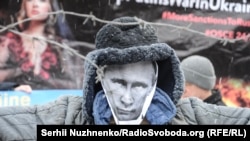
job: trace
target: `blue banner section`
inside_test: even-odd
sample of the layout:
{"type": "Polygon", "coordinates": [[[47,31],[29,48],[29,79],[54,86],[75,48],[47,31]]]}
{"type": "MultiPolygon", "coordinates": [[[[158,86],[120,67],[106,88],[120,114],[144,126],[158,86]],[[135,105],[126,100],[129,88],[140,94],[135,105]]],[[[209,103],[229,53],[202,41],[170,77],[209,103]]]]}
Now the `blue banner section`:
{"type": "Polygon", "coordinates": [[[33,90],[31,94],[28,94],[24,92],[16,91],[0,91],[0,107],[15,106],[26,106],[42,104],[50,102],[56,100],[59,96],[66,95],[75,95],[82,96],[83,93],[81,89],[62,89],[64,90],[58,89],[55,89],[51,90],[33,90]]]}

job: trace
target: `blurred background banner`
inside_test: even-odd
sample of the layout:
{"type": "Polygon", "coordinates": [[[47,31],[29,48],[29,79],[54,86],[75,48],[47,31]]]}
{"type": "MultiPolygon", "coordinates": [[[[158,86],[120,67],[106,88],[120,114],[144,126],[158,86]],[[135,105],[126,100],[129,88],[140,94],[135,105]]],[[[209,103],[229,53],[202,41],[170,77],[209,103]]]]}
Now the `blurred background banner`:
{"type": "MultiPolygon", "coordinates": [[[[198,54],[209,58],[215,66],[216,74],[218,78],[216,87],[222,90],[223,98],[228,105],[233,106],[250,107],[250,87],[249,83],[250,79],[250,47],[249,43],[250,37],[250,2],[245,0],[157,0],[70,0],[58,0],[63,10],[68,11],[85,14],[91,14],[103,20],[112,20],[115,18],[123,16],[134,16],[149,22],[160,24],[165,24],[165,26],[156,26],[160,41],[168,44],[175,49],[177,54],[181,60],[190,55],[198,54]]],[[[76,41],[84,43],[77,48],[81,54],[85,55],[94,48],[95,35],[100,28],[104,23],[99,22],[84,18],[71,15],[65,15],[76,41]]],[[[0,14],[0,21],[2,25],[8,25],[11,21],[10,16],[17,12],[20,7],[21,0],[0,0],[0,8],[3,14],[0,14]]]]}
{"type": "Polygon", "coordinates": [[[33,90],[31,94],[23,93],[25,92],[15,91],[0,91],[0,107],[17,106],[27,106],[44,104],[50,102],[54,101],[59,97],[65,95],[69,95],[82,96],[82,90],[57,90],[53,89],[55,90],[33,90]]]}

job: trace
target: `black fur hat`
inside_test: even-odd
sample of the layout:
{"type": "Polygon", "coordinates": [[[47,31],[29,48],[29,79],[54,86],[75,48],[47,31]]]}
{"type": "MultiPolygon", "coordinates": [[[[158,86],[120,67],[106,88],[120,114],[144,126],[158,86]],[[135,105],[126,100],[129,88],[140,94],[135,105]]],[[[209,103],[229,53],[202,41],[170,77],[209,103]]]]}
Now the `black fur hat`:
{"type": "Polygon", "coordinates": [[[95,42],[96,46],[96,50],[92,51],[87,54],[84,68],[85,70],[84,74],[83,91],[83,111],[87,110],[87,114],[92,119],[92,113],[93,103],[96,93],[102,89],[100,82],[96,83],[97,72],[97,68],[93,64],[101,67],[105,65],[116,64],[122,64],[133,63],[141,61],[156,61],[158,65],[159,70],[158,75],[157,87],[160,88],[167,93],[174,103],[178,101],[183,92],[184,80],[183,74],[180,68],[180,62],[174,51],[171,47],[164,43],[159,43],[154,27],[150,25],[135,24],[139,22],[136,18],[130,17],[121,17],[112,21],[118,24],[111,23],[107,24],[101,28],[97,34],[95,42]]]}
{"type": "Polygon", "coordinates": [[[149,45],[154,43],[158,43],[158,39],[155,32],[155,28],[149,25],[141,26],[135,23],[139,23],[133,18],[129,17],[122,17],[124,18],[119,18],[114,20],[113,22],[124,23],[122,24],[130,23],[131,25],[128,24],[125,26],[121,24],[108,24],[101,28],[97,34],[95,42],[96,44],[96,48],[98,49],[110,47],[115,48],[121,48],[119,49],[127,48],[135,46],[140,46],[149,45]]]}

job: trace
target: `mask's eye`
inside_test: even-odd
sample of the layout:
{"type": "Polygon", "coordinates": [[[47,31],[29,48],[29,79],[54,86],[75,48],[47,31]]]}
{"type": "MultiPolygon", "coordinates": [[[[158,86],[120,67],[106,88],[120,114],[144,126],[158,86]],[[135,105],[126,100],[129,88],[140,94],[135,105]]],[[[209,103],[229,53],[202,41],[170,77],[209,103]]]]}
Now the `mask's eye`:
{"type": "Polygon", "coordinates": [[[124,80],[120,79],[111,79],[111,83],[112,81],[113,85],[118,86],[115,88],[122,88],[126,87],[127,84],[124,80]]]}
{"type": "Polygon", "coordinates": [[[132,89],[135,91],[140,91],[144,90],[149,86],[147,84],[139,82],[136,82],[132,84],[132,89]]]}

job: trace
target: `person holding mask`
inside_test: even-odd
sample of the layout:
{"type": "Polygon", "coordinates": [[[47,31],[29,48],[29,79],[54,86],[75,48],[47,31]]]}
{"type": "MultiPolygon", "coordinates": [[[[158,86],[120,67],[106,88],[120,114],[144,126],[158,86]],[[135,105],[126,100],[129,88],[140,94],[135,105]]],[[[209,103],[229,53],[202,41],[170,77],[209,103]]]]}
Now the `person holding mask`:
{"type": "Polygon", "coordinates": [[[60,10],[57,0],[22,0],[20,10],[17,14],[17,20],[21,34],[16,34],[12,32],[8,32],[0,37],[0,82],[7,81],[30,84],[35,89],[76,89],[82,87],[81,81],[83,76],[79,73],[75,73],[83,66],[83,61],[79,59],[75,55],[71,55],[67,50],[46,41],[47,40],[59,43],[65,43],[66,41],[74,39],[66,21],[62,19],[62,15],[58,14],[57,16],[49,14],[49,12],[60,10]],[[21,22],[27,18],[31,19],[26,22],[21,22]]]}
{"type": "Polygon", "coordinates": [[[182,98],[191,97],[195,97],[199,98],[205,102],[213,104],[222,105],[227,105],[223,102],[221,94],[219,90],[215,88],[216,80],[215,70],[213,65],[211,61],[207,58],[203,56],[197,55],[192,55],[182,60],[181,65],[181,69],[183,70],[185,78],[185,90],[183,96],[182,94],[182,98]]]}

